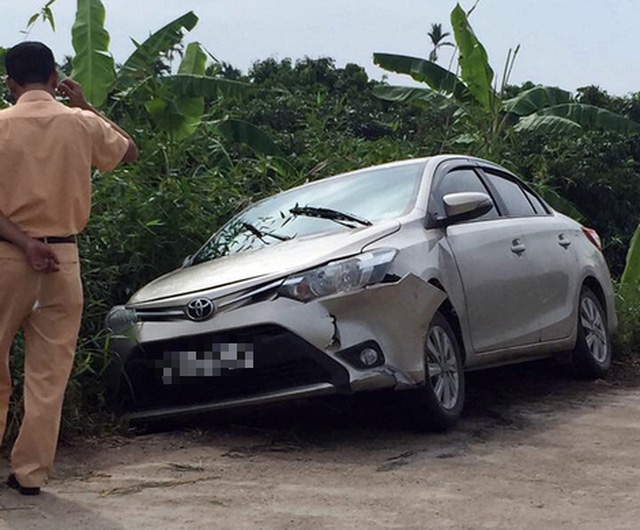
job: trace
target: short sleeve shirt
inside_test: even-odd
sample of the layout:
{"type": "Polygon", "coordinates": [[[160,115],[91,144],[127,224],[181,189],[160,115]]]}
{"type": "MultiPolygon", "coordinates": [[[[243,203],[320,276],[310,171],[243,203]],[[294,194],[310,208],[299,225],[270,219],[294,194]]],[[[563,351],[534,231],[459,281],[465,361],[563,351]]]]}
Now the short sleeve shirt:
{"type": "Polygon", "coordinates": [[[48,92],[36,90],[24,93],[13,107],[0,111],[0,212],[27,234],[33,237],[74,235],[80,233],[88,222],[91,205],[91,168],[95,167],[102,171],[110,171],[116,167],[128,149],[129,141],[103,119],[91,112],[70,108],[58,102],[48,92]]]}

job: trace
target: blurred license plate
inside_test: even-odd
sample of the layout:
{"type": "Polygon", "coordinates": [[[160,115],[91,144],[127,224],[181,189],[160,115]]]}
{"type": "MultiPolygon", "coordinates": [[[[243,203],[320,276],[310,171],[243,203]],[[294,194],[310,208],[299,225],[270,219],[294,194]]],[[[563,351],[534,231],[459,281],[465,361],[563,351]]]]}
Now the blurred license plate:
{"type": "Polygon", "coordinates": [[[160,367],[164,384],[173,384],[179,381],[188,378],[219,377],[227,374],[231,371],[250,369],[254,368],[254,344],[238,343],[214,343],[210,349],[178,351],[168,351],[164,353],[164,357],[160,367]]]}

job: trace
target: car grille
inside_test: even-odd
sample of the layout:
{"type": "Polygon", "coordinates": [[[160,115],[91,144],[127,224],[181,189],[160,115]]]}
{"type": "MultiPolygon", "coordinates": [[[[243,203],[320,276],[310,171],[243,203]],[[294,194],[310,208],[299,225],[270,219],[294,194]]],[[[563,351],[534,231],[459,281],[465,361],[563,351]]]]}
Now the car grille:
{"type": "Polygon", "coordinates": [[[123,374],[128,383],[120,387],[128,388],[130,394],[125,401],[122,412],[141,411],[162,407],[195,405],[257,395],[273,391],[320,383],[330,383],[338,387],[348,385],[348,373],[342,366],[293,333],[275,326],[254,327],[221,334],[210,334],[146,344],[136,348],[126,362],[123,374]],[[236,362],[251,366],[244,368],[222,368],[214,373],[203,374],[202,366],[198,372],[185,376],[180,375],[175,360],[190,355],[201,360],[208,351],[211,358],[211,344],[219,345],[230,344],[254,345],[252,355],[238,355],[236,362]]]}
{"type": "MultiPolygon", "coordinates": [[[[241,291],[219,298],[213,298],[216,313],[222,313],[228,311],[237,309],[246,305],[272,299],[277,295],[278,289],[282,283],[282,280],[273,282],[241,291]]],[[[158,321],[189,320],[186,311],[186,305],[176,305],[178,306],[161,307],[157,308],[149,307],[138,309],[134,308],[138,320],[142,322],[149,321],[158,321]]]]}

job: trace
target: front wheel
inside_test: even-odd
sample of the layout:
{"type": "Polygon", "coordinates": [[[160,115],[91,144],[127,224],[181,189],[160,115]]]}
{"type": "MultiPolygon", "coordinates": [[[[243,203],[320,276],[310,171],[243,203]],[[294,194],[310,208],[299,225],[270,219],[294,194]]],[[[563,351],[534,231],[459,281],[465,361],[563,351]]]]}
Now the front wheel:
{"type": "Polygon", "coordinates": [[[425,343],[424,351],[425,383],[423,387],[406,392],[406,397],[409,401],[408,405],[412,418],[413,425],[421,430],[445,430],[453,426],[461,415],[464,403],[465,389],[464,369],[462,360],[461,349],[454,331],[445,316],[437,311],[430,324],[425,343]]]}
{"type": "Polygon", "coordinates": [[[606,376],[611,364],[611,343],[608,328],[606,314],[599,300],[589,288],[582,287],[578,309],[578,336],[576,346],[573,352],[573,363],[577,371],[581,376],[592,379],[602,378],[606,376]]]}

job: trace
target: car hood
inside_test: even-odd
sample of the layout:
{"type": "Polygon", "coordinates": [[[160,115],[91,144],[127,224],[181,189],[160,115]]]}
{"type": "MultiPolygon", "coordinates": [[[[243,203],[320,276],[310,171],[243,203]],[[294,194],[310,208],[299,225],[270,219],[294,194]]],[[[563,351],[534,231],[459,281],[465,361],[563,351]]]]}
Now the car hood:
{"type": "Polygon", "coordinates": [[[298,238],[264,247],[260,249],[227,256],[169,273],[151,282],[141,289],[129,300],[128,305],[144,303],[212,289],[242,282],[243,288],[284,277],[292,273],[319,265],[331,260],[356,254],[362,251],[368,245],[397,231],[401,224],[396,220],[386,220],[369,227],[333,232],[298,238]]]}

